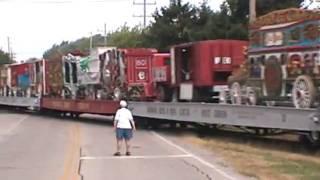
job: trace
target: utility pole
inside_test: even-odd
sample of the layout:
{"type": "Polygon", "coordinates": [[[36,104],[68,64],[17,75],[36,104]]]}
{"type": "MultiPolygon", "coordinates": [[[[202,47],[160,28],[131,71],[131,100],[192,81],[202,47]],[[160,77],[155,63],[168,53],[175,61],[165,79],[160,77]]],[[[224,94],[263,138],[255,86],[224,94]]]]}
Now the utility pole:
{"type": "Polygon", "coordinates": [[[93,34],[94,33],[90,32],[90,43],[89,41],[90,45],[89,44],[90,47],[90,52],[92,50],[93,46],[93,34]]]}
{"type": "MultiPolygon", "coordinates": [[[[144,24],[143,22],[144,27],[146,27],[146,22],[147,14],[146,10],[147,12],[147,6],[150,5],[156,5],[156,2],[150,3],[147,2],[147,0],[143,0],[143,3],[137,3],[134,1],[133,0],[133,5],[143,5],[143,15],[135,16],[133,17],[143,17],[144,21],[143,20],[144,24]]],[[[150,17],[149,15],[148,17],[150,17]]]]}
{"type": "Polygon", "coordinates": [[[8,48],[7,46],[8,50],[9,57],[12,61],[13,59],[13,52],[12,51],[10,38],[8,35],[7,40],[7,44],[8,48]]]}
{"type": "Polygon", "coordinates": [[[249,0],[249,21],[250,23],[256,20],[256,0],[249,0]]]}
{"type": "Polygon", "coordinates": [[[106,23],[104,23],[104,44],[106,48],[107,46],[107,36],[106,27],[106,23]]]}

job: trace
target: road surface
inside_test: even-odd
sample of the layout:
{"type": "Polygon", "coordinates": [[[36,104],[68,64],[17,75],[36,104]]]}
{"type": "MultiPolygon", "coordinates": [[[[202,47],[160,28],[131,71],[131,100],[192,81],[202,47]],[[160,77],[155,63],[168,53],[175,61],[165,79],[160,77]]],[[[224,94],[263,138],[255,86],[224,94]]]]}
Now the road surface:
{"type": "Polygon", "coordinates": [[[132,144],[132,156],[127,156],[115,157],[111,155],[115,152],[115,142],[114,133],[110,121],[106,122],[86,120],[74,120],[22,113],[17,113],[2,111],[0,115],[0,180],[7,180],[94,180],[114,180],[121,179],[144,180],[166,180],[170,179],[179,180],[205,180],[218,179],[225,180],[248,179],[236,173],[230,168],[222,165],[221,160],[213,154],[204,150],[179,142],[179,138],[173,135],[169,135],[153,131],[139,130],[135,132],[132,144]]]}

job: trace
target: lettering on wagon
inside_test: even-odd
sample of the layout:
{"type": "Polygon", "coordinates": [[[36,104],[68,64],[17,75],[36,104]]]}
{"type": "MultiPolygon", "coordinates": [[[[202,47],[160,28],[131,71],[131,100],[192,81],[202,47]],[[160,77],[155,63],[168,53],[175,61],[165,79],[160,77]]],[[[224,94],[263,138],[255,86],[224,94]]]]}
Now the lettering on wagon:
{"type": "Polygon", "coordinates": [[[175,108],[170,108],[170,115],[174,116],[177,115],[177,112],[175,108]]]}
{"type": "Polygon", "coordinates": [[[189,116],[190,114],[190,113],[189,109],[185,108],[181,108],[179,111],[179,115],[182,116],[189,116]]]}
{"type": "Polygon", "coordinates": [[[189,116],[190,112],[189,109],[183,108],[184,109],[179,109],[179,111],[176,110],[178,109],[173,107],[168,108],[164,107],[155,107],[149,106],[151,107],[147,107],[147,113],[153,114],[157,114],[166,115],[176,116],[178,113],[179,112],[179,115],[184,116],[189,116]]]}
{"type": "Polygon", "coordinates": [[[163,114],[161,115],[168,114],[166,112],[166,108],[162,107],[160,107],[159,110],[159,114],[163,114]]]}
{"type": "Polygon", "coordinates": [[[149,107],[148,106],[147,111],[148,113],[155,114],[157,113],[157,108],[155,107],[151,107],[153,106],[149,107]]]}
{"type": "Polygon", "coordinates": [[[258,113],[246,111],[236,111],[236,114],[239,119],[252,119],[254,120],[258,118],[256,117],[260,117],[263,116],[263,113],[258,113]]]}
{"type": "Polygon", "coordinates": [[[210,109],[203,109],[201,112],[201,116],[206,118],[210,118],[211,117],[211,113],[210,109]]]}
{"type": "Polygon", "coordinates": [[[227,112],[223,110],[214,110],[214,117],[217,118],[227,118],[227,112]]]}
{"type": "Polygon", "coordinates": [[[174,108],[170,108],[160,107],[158,112],[160,113],[158,114],[165,115],[176,115],[177,113],[176,114],[176,109],[174,108]]]}

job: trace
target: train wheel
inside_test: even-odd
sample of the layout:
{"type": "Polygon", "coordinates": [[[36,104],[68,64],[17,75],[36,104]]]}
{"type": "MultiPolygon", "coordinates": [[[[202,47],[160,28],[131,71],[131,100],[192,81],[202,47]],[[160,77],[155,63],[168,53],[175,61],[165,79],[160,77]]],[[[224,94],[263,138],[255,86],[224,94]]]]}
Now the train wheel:
{"type": "Polygon", "coordinates": [[[320,145],[320,132],[315,131],[311,131],[308,135],[311,142],[312,142],[316,145],[320,145]]]}
{"type": "Polygon", "coordinates": [[[234,82],[234,84],[233,82],[230,89],[230,93],[231,103],[234,104],[238,104],[238,105],[242,104],[241,91],[241,86],[238,82],[234,82]]]}
{"type": "Polygon", "coordinates": [[[171,102],[178,102],[179,100],[179,94],[177,89],[173,89],[171,95],[171,102]]]}
{"type": "Polygon", "coordinates": [[[156,101],[158,101],[163,102],[167,100],[166,92],[164,87],[162,86],[157,86],[156,89],[156,101]]]}
{"type": "Polygon", "coordinates": [[[312,80],[309,76],[303,75],[297,77],[293,85],[292,93],[293,103],[296,108],[309,108],[313,105],[315,98],[316,94],[316,90],[314,84],[312,80]]]}
{"type": "Polygon", "coordinates": [[[316,131],[310,131],[312,132],[305,133],[300,135],[299,140],[303,143],[309,147],[317,148],[320,147],[320,132],[316,131]]]}
{"type": "Polygon", "coordinates": [[[246,97],[247,99],[246,104],[249,105],[256,105],[257,103],[257,94],[254,90],[253,88],[249,87],[246,89],[246,97]]]}

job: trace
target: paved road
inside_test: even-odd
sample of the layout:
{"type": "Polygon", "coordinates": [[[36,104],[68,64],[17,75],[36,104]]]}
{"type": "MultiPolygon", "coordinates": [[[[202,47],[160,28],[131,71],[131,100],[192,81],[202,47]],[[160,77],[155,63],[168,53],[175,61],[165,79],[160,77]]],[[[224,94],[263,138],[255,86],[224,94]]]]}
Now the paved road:
{"type": "Polygon", "coordinates": [[[138,130],[135,134],[132,151],[133,155],[129,157],[125,156],[117,157],[112,156],[115,150],[114,132],[109,123],[94,122],[86,120],[77,121],[64,119],[27,114],[17,114],[2,112],[0,114],[0,180],[77,180],[82,178],[84,180],[113,180],[122,179],[145,180],[166,180],[170,179],[179,180],[195,180],[224,179],[228,180],[243,179],[247,179],[235,173],[229,168],[222,166],[219,158],[204,150],[198,149],[187,144],[182,144],[177,137],[150,131],[138,130]]]}

